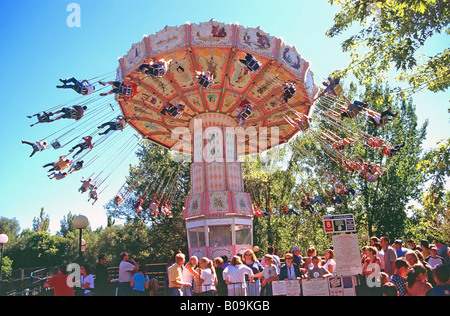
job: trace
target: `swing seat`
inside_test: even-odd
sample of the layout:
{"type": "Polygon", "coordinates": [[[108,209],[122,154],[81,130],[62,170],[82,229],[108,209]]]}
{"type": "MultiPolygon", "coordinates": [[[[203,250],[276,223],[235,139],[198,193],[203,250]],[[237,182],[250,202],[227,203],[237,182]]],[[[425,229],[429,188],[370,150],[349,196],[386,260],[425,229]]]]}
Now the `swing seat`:
{"type": "Polygon", "coordinates": [[[338,97],[343,91],[343,90],[341,86],[339,85],[341,84],[336,84],[334,88],[333,87],[333,91],[338,97]]]}
{"type": "Polygon", "coordinates": [[[244,64],[247,68],[249,70],[253,72],[256,72],[261,68],[262,64],[254,57],[250,54],[247,54],[244,60],[241,59],[240,62],[244,64]]]}
{"type": "Polygon", "coordinates": [[[301,121],[297,124],[299,125],[297,125],[300,131],[306,131],[309,127],[310,126],[308,121],[304,120],[301,121]]]}
{"type": "Polygon", "coordinates": [[[168,110],[169,115],[173,117],[175,117],[179,114],[178,109],[178,108],[177,104],[175,104],[171,106],[168,110]]]}
{"type": "Polygon", "coordinates": [[[210,89],[213,83],[213,82],[212,78],[207,76],[208,75],[201,74],[203,75],[198,76],[198,79],[197,84],[205,89],[210,89]]]}
{"type": "Polygon", "coordinates": [[[159,78],[165,76],[168,70],[167,64],[166,62],[158,63],[160,62],[156,62],[151,65],[149,64],[143,64],[139,67],[139,71],[140,71],[150,76],[159,78]]]}
{"type": "Polygon", "coordinates": [[[118,89],[118,91],[119,95],[120,95],[127,98],[132,98],[136,93],[137,89],[137,85],[133,83],[121,83],[118,89]]]}
{"type": "Polygon", "coordinates": [[[254,214],[258,217],[262,217],[263,215],[263,213],[261,209],[259,208],[254,208],[254,214]]]}
{"type": "Polygon", "coordinates": [[[240,118],[245,120],[249,118],[253,111],[253,110],[252,106],[249,104],[247,104],[245,108],[242,112],[241,114],[240,112],[240,118]]]}
{"type": "Polygon", "coordinates": [[[51,142],[51,145],[55,150],[61,148],[61,145],[59,141],[57,140],[55,140],[51,142]]]}
{"type": "Polygon", "coordinates": [[[290,84],[283,87],[283,93],[285,98],[288,99],[292,98],[295,93],[296,93],[296,89],[294,84],[290,84]]]}

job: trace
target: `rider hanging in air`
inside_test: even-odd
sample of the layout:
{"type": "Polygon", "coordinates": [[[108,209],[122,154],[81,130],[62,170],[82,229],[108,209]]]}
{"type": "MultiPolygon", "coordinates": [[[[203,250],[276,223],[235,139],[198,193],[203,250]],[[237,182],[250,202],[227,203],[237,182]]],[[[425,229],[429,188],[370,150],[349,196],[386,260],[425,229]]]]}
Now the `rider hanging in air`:
{"type": "Polygon", "coordinates": [[[84,80],[81,82],[72,77],[73,78],[63,79],[58,79],[64,84],[61,86],[55,86],[58,88],[68,89],[72,89],[78,93],[82,95],[88,95],[93,93],[95,89],[95,87],[86,80],[84,80]],[[67,85],[67,83],[74,83],[71,85],[67,85]]]}
{"type": "Polygon", "coordinates": [[[126,124],[126,121],[124,117],[120,115],[114,121],[103,123],[102,125],[98,126],[98,129],[101,129],[107,126],[108,126],[108,129],[103,132],[99,133],[99,135],[104,135],[111,131],[121,131],[125,128],[126,124]]]}
{"type": "Polygon", "coordinates": [[[92,138],[91,136],[85,136],[87,137],[83,137],[84,142],[78,144],[73,147],[69,151],[69,153],[71,153],[77,148],[79,148],[78,152],[75,153],[73,157],[74,158],[78,155],[84,150],[90,148],[88,149],[93,149],[92,138]]]}

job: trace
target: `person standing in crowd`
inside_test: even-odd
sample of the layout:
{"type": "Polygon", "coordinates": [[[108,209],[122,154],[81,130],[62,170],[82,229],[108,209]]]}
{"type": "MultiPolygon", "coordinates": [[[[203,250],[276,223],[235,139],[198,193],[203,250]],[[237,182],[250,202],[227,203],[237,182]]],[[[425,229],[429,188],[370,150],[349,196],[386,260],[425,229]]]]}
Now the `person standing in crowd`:
{"type": "Polygon", "coordinates": [[[132,288],[131,288],[130,284],[133,274],[137,271],[139,267],[135,260],[130,257],[127,252],[122,252],[120,255],[121,261],[119,267],[119,292],[120,296],[131,296],[132,292],[132,288]]]}
{"type": "Polygon", "coordinates": [[[413,239],[408,239],[407,242],[408,245],[411,250],[421,250],[420,246],[416,245],[413,239]]]}
{"type": "Polygon", "coordinates": [[[273,259],[273,256],[266,254],[264,258],[266,263],[266,266],[265,266],[263,271],[262,272],[261,293],[262,296],[272,296],[273,294],[272,286],[272,282],[278,280],[278,270],[276,264],[276,260],[273,259]]]}
{"type": "Polygon", "coordinates": [[[96,296],[106,296],[111,295],[111,278],[108,271],[106,267],[107,258],[104,254],[100,254],[98,257],[98,262],[95,269],[95,286],[96,296]]]}
{"type": "Polygon", "coordinates": [[[390,283],[391,281],[396,286],[398,293],[399,296],[404,296],[408,293],[407,289],[405,276],[407,275],[409,269],[409,265],[405,258],[398,258],[395,262],[395,272],[390,279],[390,283]]]}
{"type": "Polygon", "coordinates": [[[408,250],[408,249],[403,246],[403,243],[401,239],[398,239],[394,241],[393,247],[396,252],[397,258],[399,258],[404,257],[408,250]]]}
{"type": "Polygon", "coordinates": [[[336,264],[334,251],[332,249],[329,249],[325,250],[325,264],[323,265],[325,269],[327,269],[333,276],[334,278],[336,275],[336,264]]]}
{"type": "Polygon", "coordinates": [[[410,267],[416,264],[421,264],[427,271],[427,278],[434,287],[434,280],[432,280],[432,273],[433,271],[426,261],[424,265],[421,251],[418,250],[414,251],[410,250],[405,256],[405,260],[406,259],[410,267]],[[420,256],[421,258],[418,257],[420,256]]]}
{"type": "Polygon", "coordinates": [[[416,264],[411,267],[407,275],[406,274],[408,296],[425,296],[427,292],[434,287],[427,281],[427,272],[425,268],[420,264],[416,264]]]}
{"type": "Polygon", "coordinates": [[[65,266],[61,266],[58,268],[58,272],[57,274],[53,276],[45,282],[43,287],[46,288],[53,288],[54,294],[54,296],[75,296],[73,286],[69,286],[69,278],[71,278],[68,273],[67,271],[67,267],[65,266]]]}
{"type": "Polygon", "coordinates": [[[223,261],[223,263],[222,268],[225,269],[229,264],[230,266],[229,258],[225,255],[221,256],[221,257],[223,261]]]}
{"type": "Polygon", "coordinates": [[[85,264],[80,267],[81,275],[81,286],[83,290],[83,296],[94,296],[94,277],[92,271],[92,270],[89,265],[85,264]]]}
{"type": "MultiPolygon", "coordinates": [[[[183,267],[182,273],[183,281],[192,285],[194,281],[194,277],[199,277],[199,275],[197,271],[196,272],[196,268],[198,264],[198,260],[197,256],[191,256],[188,263],[183,267]]],[[[192,296],[192,286],[188,286],[190,287],[184,287],[182,288],[183,294],[183,296],[192,296]]]]}
{"type": "MultiPolygon", "coordinates": [[[[242,257],[243,264],[252,269],[253,274],[255,275],[263,271],[264,267],[262,265],[257,259],[255,253],[250,249],[246,249],[243,254],[242,257]]],[[[259,296],[260,294],[260,286],[261,286],[259,278],[253,278],[254,282],[251,282],[249,276],[246,276],[246,280],[248,293],[248,296],[259,296]]]]}
{"type": "Polygon", "coordinates": [[[294,254],[290,253],[286,253],[285,256],[285,264],[281,266],[280,271],[278,278],[280,280],[292,280],[301,279],[302,275],[299,265],[294,264],[294,254]]]}
{"type": "Polygon", "coordinates": [[[298,246],[291,248],[291,252],[293,255],[293,264],[297,265],[300,268],[303,261],[303,259],[301,255],[301,250],[298,246]]]}
{"type": "Polygon", "coordinates": [[[384,271],[385,269],[385,265],[384,252],[379,242],[378,243],[374,243],[374,247],[377,249],[378,253],[377,253],[376,257],[380,259],[380,263],[381,271],[384,271]]]}
{"type": "Polygon", "coordinates": [[[374,246],[376,243],[380,243],[380,239],[378,237],[374,236],[369,239],[369,244],[370,246],[374,246]]]}
{"type": "Polygon", "coordinates": [[[367,281],[366,283],[368,287],[366,289],[368,295],[375,296],[381,296],[380,289],[381,283],[380,275],[381,271],[380,260],[376,257],[377,249],[373,246],[368,246],[366,253],[366,260],[365,258],[362,271],[367,281]],[[374,285],[378,279],[380,283],[378,286],[374,285]],[[374,279],[376,281],[369,282],[374,279]]]}
{"type": "Polygon", "coordinates": [[[312,263],[312,268],[309,268],[306,273],[306,277],[308,280],[313,279],[321,278],[325,279],[329,277],[332,277],[332,274],[327,270],[323,267],[319,265],[321,261],[319,257],[314,255],[311,259],[312,263]]]}
{"type": "Polygon", "coordinates": [[[430,244],[429,247],[429,251],[430,255],[429,256],[425,258],[425,260],[431,267],[434,270],[436,266],[443,264],[444,264],[444,259],[440,256],[437,255],[438,251],[438,250],[435,244],[430,244]]]}
{"type": "Polygon", "coordinates": [[[424,258],[427,258],[429,255],[429,241],[426,239],[422,239],[420,242],[420,249],[422,253],[424,258]]]}
{"type": "Polygon", "coordinates": [[[247,289],[245,279],[245,275],[248,275],[249,277],[253,277],[253,273],[251,269],[243,264],[239,256],[235,255],[232,258],[229,266],[226,267],[223,272],[223,278],[227,285],[228,291],[228,296],[247,296],[247,289]]]}
{"type": "Polygon", "coordinates": [[[435,281],[436,285],[433,289],[429,290],[426,294],[428,296],[450,296],[450,287],[449,283],[450,275],[450,270],[448,266],[444,265],[438,265],[433,271],[433,277],[435,281]]]}
{"type": "Polygon", "coordinates": [[[383,271],[387,273],[389,277],[393,275],[395,270],[395,261],[397,257],[395,250],[390,246],[390,241],[389,237],[385,236],[382,236],[380,240],[380,244],[383,249],[384,253],[385,265],[384,264],[385,270],[383,271]]]}
{"type": "Polygon", "coordinates": [[[213,262],[206,257],[202,257],[199,261],[199,268],[198,283],[200,290],[199,296],[216,296],[216,291],[217,279],[214,267],[213,266],[213,262]]]}
{"type": "Polygon", "coordinates": [[[415,251],[416,254],[418,259],[418,263],[419,263],[425,268],[427,272],[427,276],[428,282],[430,282],[432,286],[436,286],[436,284],[433,278],[433,270],[432,268],[425,259],[421,251],[415,251]]]}
{"type": "Polygon", "coordinates": [[[141,264],[143,265],[139,265],[138,272],[133,275],[131,280],[130,283],[130,287],[132,288],[132,292],[133,296],[145,296],[146,292],[147,289],[148,291],[149,285],[149,278],[146,274],[146,268],[145,264],[141,264]]]}
{"type": "Polygon", "coordinates": [[[217,280],[218,281],[216,287],[218,296],[227,296],[227,286],[223,278],[223,273],[224,269],[222,268],[223,264],[223,259],[220,257],[216,257],[213,261],[216,274],[217,280]]]}
{"type": "MultiPolygon", "coordinates": [[[[267,249],[267,254],[271,256],[272,256],[274,262],[273,263],[277,269],[278,272],[279,270],[280,265],[281,267],[280,258],[276,255],[274,253],[274,248],[273,246],[269,246],[267,249]]],[[[265,260],[265,256],[264,256],[261,261],[261,264],[264,268],[266,265],[265,260]]]]}
{"type": "Polygon", "coordinates": [[[192,286],[189,282],[184,282],[182,274],[182,268],[185,262],[185,256],[182,252],[175,255],[175,261],[168,269],[169,294],[169,296],[183,296],[182,287],[187,285],[187,287],[192,286]]]}
{"type": "Polygon", "coordinates": [[[397,288],[395,284],[391,282],[386,282],[382,287],[382,296],[399,296],[399,291],[398,293],[397,288]]]}
{"type": "Polygon", "coordinates": [[[438,250],[437,255],[443,258],[444,262],[444,264],[448,266],[450,265],[449,250],[448,246],[445,244],[444,244],[442,240],[437,240],[436,239],[435,244],[438,250]]]}

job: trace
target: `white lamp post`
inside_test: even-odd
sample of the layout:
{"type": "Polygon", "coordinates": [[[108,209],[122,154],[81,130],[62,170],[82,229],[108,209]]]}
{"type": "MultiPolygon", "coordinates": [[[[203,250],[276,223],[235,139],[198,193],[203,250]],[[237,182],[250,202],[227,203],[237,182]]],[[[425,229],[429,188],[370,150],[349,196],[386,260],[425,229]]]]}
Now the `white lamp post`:
{"type": "Polygon", "coordinates": [[[6,234],[0,234],[0,243],[1,247],[0,264],[0,294],[1,296],[1,291],[2,285],[1,280],[2,282],[2,273],[3,255],[3,250],[4,244],[6,244],[7,243],[9,238],[8,237],[6,234]]]}
{"type": "Polygon", "coordinates": [[[82,254],[82,247],[83,243],[82,236],[82,230],[87,228],[89,224],[88,218],[86,216],[82,215],[79,215],[74,218],[73,223],[74,227],[80,231],[79,238],[79,256],[81,260],[82,254]]]}

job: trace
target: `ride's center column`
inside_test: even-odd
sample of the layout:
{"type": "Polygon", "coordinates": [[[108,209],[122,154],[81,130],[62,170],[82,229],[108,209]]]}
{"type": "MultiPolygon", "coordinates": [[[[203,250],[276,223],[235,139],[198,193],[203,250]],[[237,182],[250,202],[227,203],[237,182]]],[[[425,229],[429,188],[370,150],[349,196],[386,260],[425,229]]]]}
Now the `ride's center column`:
{"type": "Polygon", "coordinates": [[[189,127],[192,135],[193,159],[191,166],[191,194],[186,200],[184,216],[186,224],[190,257],[195,254],[198,258],[205,256],[213,259],[219,256],[226,255],[229,259],[243,249],[252,248],[253,224],[253,210],[249,194],[244,192],[244,188],[241,162],[238,161],[238,147],[241,142],[243,129],[239,127],[234,119],[227,115],[209,112],[195,116],[191,121],[189,127]]]}

